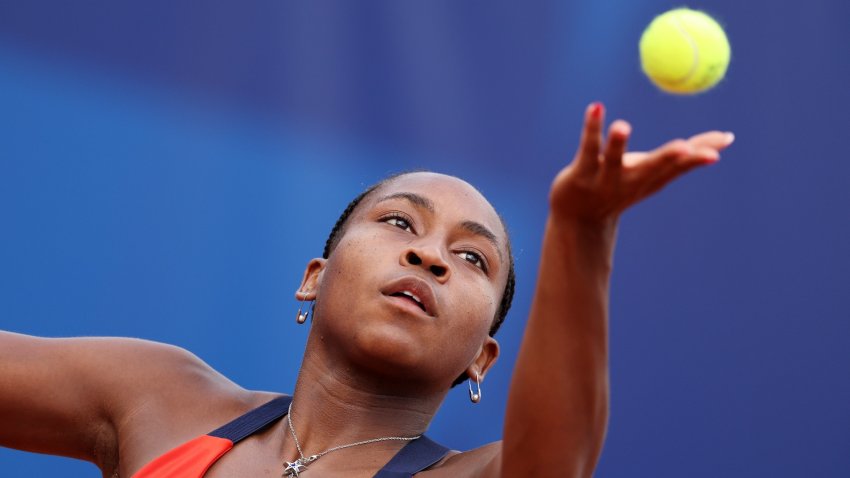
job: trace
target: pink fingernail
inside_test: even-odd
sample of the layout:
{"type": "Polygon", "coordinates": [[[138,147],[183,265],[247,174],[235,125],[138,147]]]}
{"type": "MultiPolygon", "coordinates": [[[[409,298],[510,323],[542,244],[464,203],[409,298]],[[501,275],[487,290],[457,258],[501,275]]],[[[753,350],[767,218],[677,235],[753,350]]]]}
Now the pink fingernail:
{"type": "Polygon", "coordinates": [[[600,119],[602,115],[603,109],[604,108],[601,102],[596,102],[592,104],[591,109],[591,117],[595,119],[600,119]]]}

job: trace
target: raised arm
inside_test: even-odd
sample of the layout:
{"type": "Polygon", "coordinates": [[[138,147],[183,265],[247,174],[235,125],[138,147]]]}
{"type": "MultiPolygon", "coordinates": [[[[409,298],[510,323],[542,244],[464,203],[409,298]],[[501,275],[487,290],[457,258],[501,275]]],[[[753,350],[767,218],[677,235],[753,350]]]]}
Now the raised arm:
{"type": "Polygon", "coordinates": [[[591,475],[599,457],[607,425],[609,401],[608,363],[608,291],[618,219],[624,209],[652,194],[692,168],[717,162],[720,150],[732,143],[733,135],[717,131],[703,133],[686,140],[674,140],[648,153],[624,153],[631,130],[629,123],[619,120],[610,125],[607,140],[603,139],[604,112],[601,103],[588,107],[580,146],[573,162],[556,176],[550,192],[550,211],[544,235],[540,267],[533,303],[510,389],[503,444],[501,476],[580,477],[591,475]]]}

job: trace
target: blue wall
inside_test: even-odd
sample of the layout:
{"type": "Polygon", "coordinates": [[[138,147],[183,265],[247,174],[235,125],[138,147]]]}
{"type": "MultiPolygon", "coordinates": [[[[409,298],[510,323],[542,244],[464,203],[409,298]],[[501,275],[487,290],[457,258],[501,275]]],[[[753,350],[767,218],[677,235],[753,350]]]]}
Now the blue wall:
{"type": "MultiPolygon", "coordinates": [[[[433,437],[462,450],[499,439],[508,384],[534,282],[549,180],[572,157],[585,104],[602,99],[612,116],[628,118],[635,126],[633,148],[649,148],[671,138],[713,128],[736,131],[738,140],[717,165],[687,177],[625,215],[621,226],[612,293],[611,339],[612,419],[597,477],[850,476],[850,213],[850,162],[847,157],[850,68],[850,4],[836,0],[816,2],[716,1],[690,5],[714,13],[727,29],[734,53],[727,79],[712,91],[692,98],[661,94],[641,74],[636,49],[641,31],[654,15],[679,4],[659,1],[610,0],[594,2],[417,2],[257,2],[236,6],[215,0],[193,5],[170,2],[2,2],[0,10],[0,329],[50,336],[111,335],[143,337],[184,346],[245,387],[290,391],[307,332],[295,326],[293,294],[308,259],[319,254],[326,234],[350,197],[389,172],[422,167],[460,175],[479,187],[502,212],[512,230],[519,283],[514,307],[500,336],[504,355],[486,383],[486,401],[474,408],[454,389],[431,428],[433,437]]],[[[100,476],[92,465],[2,449],[0,477],[100,476]]]]}

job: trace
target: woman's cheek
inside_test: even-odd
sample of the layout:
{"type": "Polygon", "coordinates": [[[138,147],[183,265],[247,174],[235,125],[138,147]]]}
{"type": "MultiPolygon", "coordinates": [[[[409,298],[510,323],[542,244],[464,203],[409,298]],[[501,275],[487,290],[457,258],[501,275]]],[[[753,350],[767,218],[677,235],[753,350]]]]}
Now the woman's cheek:
{"type": "Polygon", "coordinates": [[[495,301],[492,294],[486,285],[475,284],[476,285],[458,293],[451,309],[461,313],[459,323],[464,325],[465,333],[462,334],[466,340],[481,338],[489,334],[490,326],[496,311],[495,301]]]}
{"type": "Polygon", "coordinates": [[[332,272],[338,276],[353,277],[358,277],[361,273],[370,269],[370,265],[376,262],[376,248],[374,244],[374,234],[369,237],[363,237],[359,234],[346,234],[340,242],[335,250],[331,261],[333,268],[332,272]]]}

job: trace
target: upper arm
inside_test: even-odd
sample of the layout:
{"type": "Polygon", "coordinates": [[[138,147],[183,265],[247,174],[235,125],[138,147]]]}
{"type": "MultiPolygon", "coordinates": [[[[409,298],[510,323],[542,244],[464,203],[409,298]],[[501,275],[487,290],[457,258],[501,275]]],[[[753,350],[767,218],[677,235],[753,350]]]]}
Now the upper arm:
{"type": "Polygon", "coordinates": [[[117,428],[150,396],[162,396],[168,388],[174,388],[176,376],[189,389],[213,380],[215,373],[198,359],[179,348],[141,340],[104,338],[43,338],[0,332],[0,424],[0,445],[25,450],[80,458],[101,465],[117,454],[117,428]]]}

